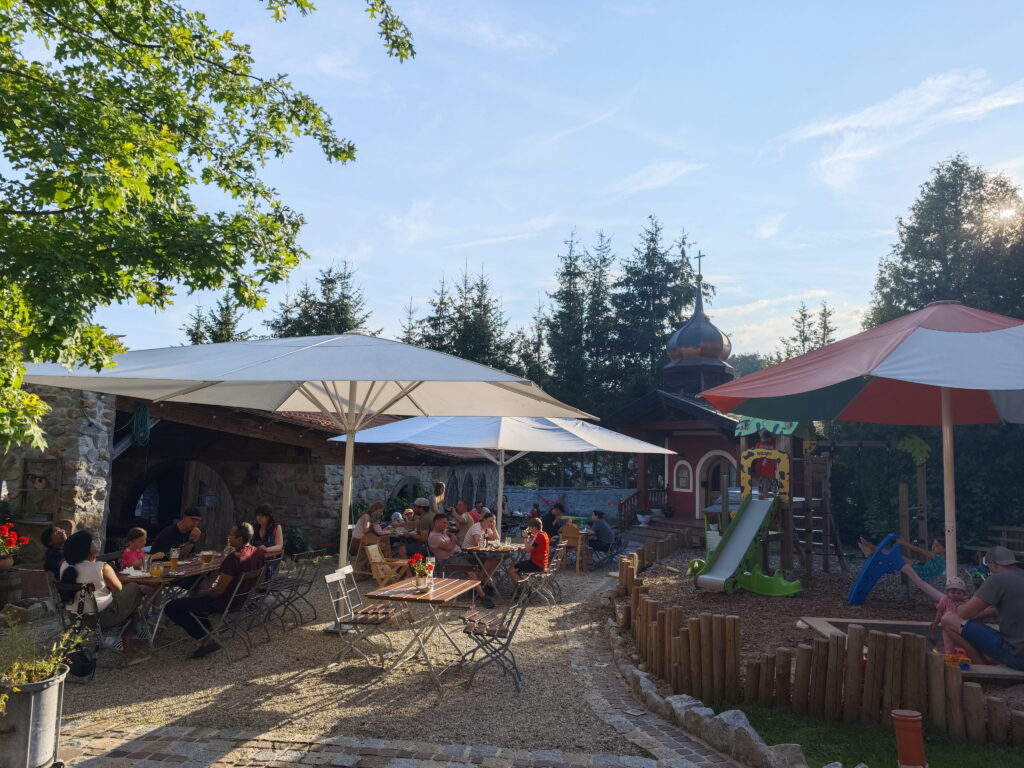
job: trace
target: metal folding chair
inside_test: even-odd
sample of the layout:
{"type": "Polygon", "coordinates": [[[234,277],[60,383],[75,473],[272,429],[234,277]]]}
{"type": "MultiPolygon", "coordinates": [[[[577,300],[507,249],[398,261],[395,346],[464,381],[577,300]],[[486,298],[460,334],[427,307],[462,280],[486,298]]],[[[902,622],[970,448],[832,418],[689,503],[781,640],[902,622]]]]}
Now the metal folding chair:
{"type": "Polygon", "coordinates": [[[611,546],[607,551],[598,550],[591,548],[592,556],[592,569],[603,568],[616,561],[618,557],[625,551],[625,541],[620,533],[616,533],[611,546]]]}
{"type": "Polygon", "coordinates": [[[462,655],[462,664],[472,663],[478,653],[483,654],[475,662],[465,687],[470,687],[480,669],[488,664],[496,664],[502,671],[503,676],[509,675],[518,693],[523,691],[523,678],[512,648],[512,642],[530,601],[541,583],[541,574],[533,574],[524,579],[516,599],[502,610],[469,612],[462,617],[464,623],[463,632],[476,646],[462,655]]]}
{"type": "Polygon", "coordinates": [[[562,598],[562,592],[557,580],[561,566],[566,554],[567,546],[563,543],[556,546],[549,561],[547,569],[543,573],[531,574],[536,581],[536,588],[533,593],[550,605],[560,602],[562,598]]]}
{"type": "Polygon", "coordinates": [[[224,608],[213,615],[191,613],[192,617],[205,629],[205,635],[197,640],[197,645],[202,643],[206,638],[211,638],[222,645],[227,641],[237,636],[241,639],[246,651],[245,656],[251,655],[252,643],[245,625],[248,621],[249,615],[243,610],[249,598],[263,577],[265,566],[245,573],[229,587],[230,596],[224,608]]]}
{"type": "Polygon", "coordinates": [[[377,636],[382,636],[386,642],[388,653],[394,650],[391,638],[384,630],[385,625],[394,622],[397,615],[397,607],[389,604],[364,604],[355,579],[353,566],[350,564],[324,576],[329,592],[336,619],[336,624],[343,646],[337,657],[339,662],[354,651],[371,664],[370,652],[375,652],[379,657],[379,665],[384,668],[385,650],[370,640],[377,636]],[[364,650],[364,646],[371,650],[364,650]]]}

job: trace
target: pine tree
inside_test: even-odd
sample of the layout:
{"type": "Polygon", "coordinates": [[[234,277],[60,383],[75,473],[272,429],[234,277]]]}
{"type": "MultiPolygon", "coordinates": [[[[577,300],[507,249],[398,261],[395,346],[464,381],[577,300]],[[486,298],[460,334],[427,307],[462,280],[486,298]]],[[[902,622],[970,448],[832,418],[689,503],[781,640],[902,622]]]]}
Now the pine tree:
{"type": "Polygon", "coordinates": [[[835,337],[836,328],[832,320],[834,314],[834,310],[828,306],[827,302],[823,301],[817,314],[815,332],[815,343],[816,347],[821,347],[831,343],[836,340],[835,337]]]}
{"type": "Polygon", "coordinates": [[[513,361],[509,371],[532,381],[546,390],[549,386],[550,368],[545,330],[547,318],[543,303],[539,300],[528,328],[515,331],[512,336],[513,348],[513,361]]]}
{"type": "Polygon", "coordinates": [[[201,306],[188,316],[188,324],[181,326],[181,330],[187,335],[189,345],[243,341],[253,338],[250,329],[241,330],[239,326],[244,314],[242,307],[231,294],[227,293],[220,297],[212,310],[204,311],[201,306]]]}
{"type": "Polygon", "coordinates": [[[557,289],[548,295],[552,301],[552,310],[545,324],[545,333],[548,345],[551,374],[549,385],[550,393],[564,402],[577,407],[584,407],[590,372],[586,343],[587,297],[587,276],[585,267],[588,256],[579,250],[574,230],[565,242],[566,251],[558,256],[559,266],[556,272],[557,289]]]}
{"type": "Polygon", "coordinates": [[[454,347],[455,331],[455,313],[451,296],[445,279],[442,274],[440,285],[434,292],[434,296],[427,301],[431,311],[419,323],[420,344],[426,348],[455,355],[454,347]]]}
{"type": "Polygon", "coordinates": [[[615,260],[611,245],[611,240],[599,231],[597,242],[592,251],[584,254],[583,261],[586,301],[583,336],[583,348],[586,352],[588,368],[584,383],[584,397],[581,407],[588,412],[598,415],[606,413],[611,395],[610,379],[615,369],[614,360],[614,339],[615,325],[611,299],[611,273],[615,260]]]}
{"type": "Polygon", "coordinates": [[[824,300],[817,314],[813,314],[803,301],[798,307],[792,318],[793,334],[779,339],[780,346],[767,359],[773,364],[799,356],[834,341],[836,328],[832,322],[834,311],[824,300]]]}
{"type": "Polygon", "coordinates": [[[294,297],[287,297],[279,304],[277,316],[264,322],[273,337],[283,338],[290,337],[332,335],[358,330],[377,336],[381,330],[370,331],[365,328],[372,312],[365,308],[365,299],[361,290],[354,282],[355,269],[345,260],[339,268],[332,266],[319,271],[316,290],[306,282],[294,297]]]}
{"type": "Polygon", "coordinates": [[[688,299],[695,295],[695,282],[686,278],[693,273],[687,256],[685,235],[673,245],[680,253],[675,259],[662,244],[662,226],[655,216],[651,215],[632,254],[623,264],[622,275],[614,284],[611,300],[615,315],[614,356],[617,369],[613,379],[617,388],[618,403],[635,398],[657,386],[660,370],[667,361],[664,344],[682,318],[688,299]]]}
{"type": "Polygon", "coordinates": [[[415,309],[411,296],[405,310],[405,316],[401,323],[401,333],[399,340],[404,343],[412,345],[419,345],[422,343],[421,336],[421,321],[416,318],[415,313],[415,309]]]}

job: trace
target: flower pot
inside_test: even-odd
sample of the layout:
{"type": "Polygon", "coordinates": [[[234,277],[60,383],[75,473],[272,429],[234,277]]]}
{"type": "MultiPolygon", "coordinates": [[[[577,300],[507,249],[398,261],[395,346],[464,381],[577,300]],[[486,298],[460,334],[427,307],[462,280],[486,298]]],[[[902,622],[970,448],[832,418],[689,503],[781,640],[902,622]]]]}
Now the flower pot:
{"type": "Polygon", "coordinates": [[[417,591],[421,592],[425,592],[429,590],[430,586],[428,577],[420,576],[415,576],[415,587],[417,591]]]}
{"type": "Polygon", "coordinates": [[[63,665],[58,674],[42,682],[18,685],[18,692],[6,690],[9,695],[6,706],[6,714],[0,717],[0,768],[43,768],[57,760],[64,680],[69,668],[63,665]]]}
{"type": "Polygon", "coordinates": [[[9,555],[4,557],[0,557],[0,572],[7,571],[12,569],[14,565],[14,560],[13,556],[9,555]]]}

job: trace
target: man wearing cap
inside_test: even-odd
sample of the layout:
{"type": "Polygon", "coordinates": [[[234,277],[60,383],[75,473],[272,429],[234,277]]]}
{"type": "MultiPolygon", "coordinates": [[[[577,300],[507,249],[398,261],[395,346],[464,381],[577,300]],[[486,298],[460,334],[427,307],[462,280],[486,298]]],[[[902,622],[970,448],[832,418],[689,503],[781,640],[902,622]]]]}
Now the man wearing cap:
{"type": "Polygon", "coordinates": [[[202,517],[200,511],[195,507],[187,507],[182,513],[180,520],[168,526],[159,532],[153,541],[150,550],[154,559],[166,558],[172,548],[179,548],[181,557],[187,557],[192,551],[203,532],[197,527],[202,517]]]}
{"type": "Polygon", "coordinates": [[[994,661],[1015,669],[1024,670],[1024,571],[1013,553],[1007,547],[996,546],[987,551],[984,562],[991,574],[972,597],[955,611],[948,612],[942,619],[943,627],[963,639],[965,643],[994,661]],[[989,606],[995,607],[999,616],[999,631],[976,619],[989,606]]]}

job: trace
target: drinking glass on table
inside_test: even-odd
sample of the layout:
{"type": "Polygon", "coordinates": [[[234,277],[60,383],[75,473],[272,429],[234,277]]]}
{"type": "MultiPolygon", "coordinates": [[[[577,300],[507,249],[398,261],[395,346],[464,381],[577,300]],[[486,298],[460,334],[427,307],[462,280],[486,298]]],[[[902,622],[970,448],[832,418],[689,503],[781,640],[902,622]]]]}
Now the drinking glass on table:
{"type": "Polygon", "coordinates": [[[213,562],[214,552],[210,550],[205,550],[200,552],[200,560],[203,566],[208,566],[213,562]]]}
{"type": "Polygon", "coordinates": [[[150,570],[150,575],[154,578],[159,578],[163,576],[163,565],[160,561],[155,561],[151,563],[150,570]]]}
{"type": "Polygon", "coordinates": [[[168,565],[169,571],[177,571],[178,569],[180,554],[180,548],[174,547],[169,549],[168,565]]]}
{"type": "Polygon", "coordinates": [[[504,540],[504,546],[509,547],[512,545],[512,537],[510,536],[506,536],[504,540]]]}

